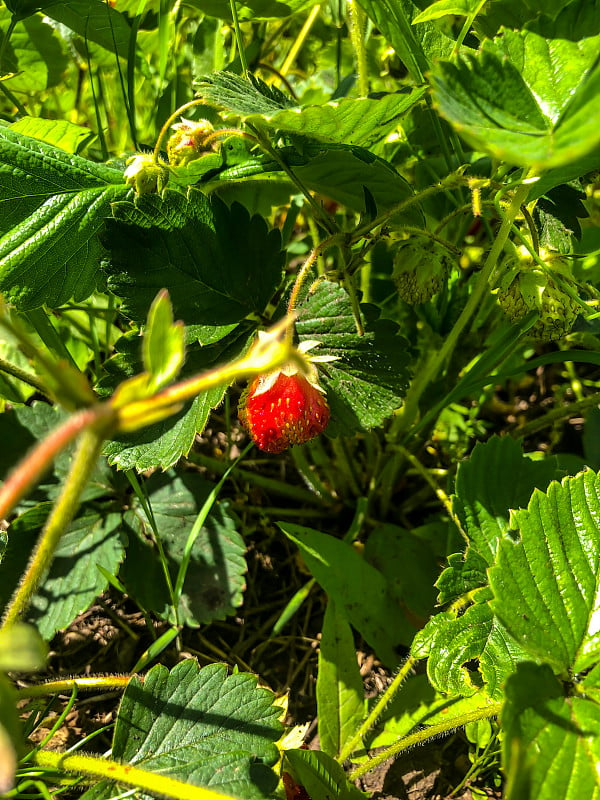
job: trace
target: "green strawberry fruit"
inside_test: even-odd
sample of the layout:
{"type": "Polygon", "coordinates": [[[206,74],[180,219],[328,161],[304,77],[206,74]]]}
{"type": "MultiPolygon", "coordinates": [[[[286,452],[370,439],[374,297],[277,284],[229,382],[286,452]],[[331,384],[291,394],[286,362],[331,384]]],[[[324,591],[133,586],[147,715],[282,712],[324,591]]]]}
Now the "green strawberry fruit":
{"type": "Polygon", "coordinates": [[[559,258],[553,257],[545,252],[539,253],[546,262],[546,267],[542,268],[528,255],[518,259],[514,263],[505,273],[498,288],[498,301],[506,315],[514,322],[520,321],[531,311],[538,311],[540,316],[528,333],[534,337],[548,342],[558,340],[570,332],[580,311],[580,306],[566,289],[570,289],[577,293],[577,285],[571,277],[569,265],[559,258]]]}
{"type": "Polygon", "coordinates": [[[413,305],[420,304],[428,301],[440,290],[450,273],[453,261],[452,257],[446,249],[433,240],[418,239],[408,241],[400,245],[395,252],[394,261],[393,279],[400,297],[406,302],[413,305]]]}

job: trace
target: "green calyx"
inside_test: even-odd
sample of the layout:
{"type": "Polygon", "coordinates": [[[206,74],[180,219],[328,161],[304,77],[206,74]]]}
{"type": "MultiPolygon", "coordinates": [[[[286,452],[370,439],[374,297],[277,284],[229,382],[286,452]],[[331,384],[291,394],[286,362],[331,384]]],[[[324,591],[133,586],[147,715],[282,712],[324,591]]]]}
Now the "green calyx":
{"type": "Polygon", "coordinates": [[[498,288],[498,301],[505,314],[515,323],[532,311],[537,311],[540,316],[529,332],[535,338],[551,341],[558,340],[570,332],[580,311],[580,305],[572,295],[577,293],[578,287],[571,275],[569,265],[559,258],[548,257],[546,264],[543,268],[529,257],[517,261],[504,273],[498,288]]]}
{"type": "Polygon", "coordinates": [[[398,246],[394,256],[394,270],[392,276],[399,295],[404,301],[412,305],[420,304],[428,301],[440,290],[450,274],[453,261],[452,257],[447,250],[436,242],[431,240],[412,240],[398,246]]]}

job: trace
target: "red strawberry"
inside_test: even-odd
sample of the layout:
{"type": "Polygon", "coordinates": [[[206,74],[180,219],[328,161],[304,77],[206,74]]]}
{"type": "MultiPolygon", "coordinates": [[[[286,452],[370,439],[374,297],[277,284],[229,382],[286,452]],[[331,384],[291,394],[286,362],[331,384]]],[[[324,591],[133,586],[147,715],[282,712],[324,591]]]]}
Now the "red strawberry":
{"type": "Polygon", "coordinates": [[[327,426],[330,416],[330,411],[322,390],[316,381],[309,381],[293,364],[278,371],[256,378],[245,391],[241,397],[238,411],[240,420],[260,449],[270,453],[280,453],[292,445],[302,444],[319,435],[327,426]]]}

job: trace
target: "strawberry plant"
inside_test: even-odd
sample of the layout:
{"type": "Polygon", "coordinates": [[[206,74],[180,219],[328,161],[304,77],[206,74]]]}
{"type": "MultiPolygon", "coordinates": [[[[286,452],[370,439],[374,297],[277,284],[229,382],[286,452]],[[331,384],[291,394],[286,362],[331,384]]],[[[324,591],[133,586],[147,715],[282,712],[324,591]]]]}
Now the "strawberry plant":
{"type": "Polygon", "coordinates": [[[536,0],[414,0],[6,0],[0,6],[0,436],[0,606],[0,793],[7,797],[288,798],[406,797],[411,778],[406,753],[425,753],[414,798],[594,799],[600,792],[599,626],[600,502],[599,156],[600,8],[597,0],[570,0],[551,8],[536,0]]]}

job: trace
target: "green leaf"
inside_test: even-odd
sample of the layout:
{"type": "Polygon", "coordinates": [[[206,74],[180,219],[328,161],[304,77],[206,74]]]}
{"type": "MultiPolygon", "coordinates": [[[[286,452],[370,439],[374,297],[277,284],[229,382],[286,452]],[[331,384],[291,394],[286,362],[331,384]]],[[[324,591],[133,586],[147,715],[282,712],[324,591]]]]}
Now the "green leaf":
{"type": "Polygon", "coordinates": [[[151,377],[152,392],[165,386],[176,378],[184,361],[185,354],[184,345],[185,330],[182,323],[174,323],[171,304],[167,292],[161,291],[157,296],[150,309],[143,339],[143,359],[144,367],[151,377]]]}
{"type": "Polygon", "coordinates": [[[169,671],[161,665],[152,668],[142,681],[134,677],[125,691],[117,717],[113,747],[113,757],[123,762],[246,800],[252,800],[270,796],[277,783],[277,778],[270,767],[277,761],[278,751],[274,742],[281,736],[282,727],[278,720],[281,709],[273,705],[274,697],[270,691],[257,687],[256,677],[249,674],[228,675],[225,665],[213,664],[200,669],[194,660],[188,658],[169,671]]]}
{"type": "Polygon", "coordinates": [[[17,623],[0,630],[0,671],[7,671],[30,672],[42,670],[46,666],[47,648],[36,629],[29,625],[17,623]]]}
{"type": "Polygon", "coordinates": [[[292,749],[285,751],[286,760],[297,782],[304,787],[311,800],[361,800],[367,797],[347,780],[342,766],[326,753],[318,750],[292,749]]]}
{"type": "Polygon", "coordinates": [[[11,125],[11,130],[28,137],[43,141],[68,153],[77,153],[95,138],[95,134],[87,128],[72,123],[66,120],[49,120],[28,116],[24,116],[11,125]]]}
{"type": "Polygon", "coordinates": [[[503,539],[498,552],[497,564],[490,572],[490,583],[494,594],[493,609],[511,634],[532,657],[548,663],[557,674],[582,671],[594,665],[600,659],[600,631],[597,623],[600,571],[600,479],[592,470],[571,478],[565,478],[561,484],[551,483],[546,494],[535,491],[527,509],[515,512],[511,519],[511,529],[517,533],[503,539]]]}
{"type": "Polygon", "coordinates": [[[436,0],[419,14],[411,21],[413,25],[442,18],[449,15],[458,16],[468,16],[475,11],[481,0],[436,0]]]}
{"type": "Polygon", "coordinates": [[[320,374],[320,379],[326,391],[332,418],[327,432],[333,435],[348,435],[359,430],[368,430],[379,425],[399,407],[408,381],[408,345],[399,334],[396,324],[388,320],[377,320],[372,306],[364,306],[366,329],[364,336],[357,335],[351,304],[347,294],[339,285],[323,280],[300,309],[296,326],[300,340],[313,340],[319,342],[320,347],[315,348],[314,355],[336,356],[337,360],[326,364],[320,374]]]}
{"type": "Polygon", "coordinates": [[[600,89],[600,64],[595,64],[599,40],[595,37],[572,43],[563,39],[548,40],[530,31],[504,31],[502,36],[492,42],[485,42],[483,49],[476,55],[470,54],[458,63],[440,62],[433,69],[431,78],[434,89],[434,100],[440,112],[473,147],[510,163],[540,171],[561,166],[592,153],[600,143],[600,131],[594,121],[595,100],[600,89]]]}
{"type": "MultiPolygon", "coordinates": [[[[48,90],[60,84],[69,63],[60,41],[52,27],[37,14],[25,19],[16,26],[5,49],[2,66],[8,73],[16,73],[2,82],[13,92],[31,94],[48,90]]],[[[4,29],[0,33],[3,40],[9,21],[9,16],[3,7],[0,11],[0,20],[4,29]]]]}
{"type": "MultiPolygon", "coordinates": [[[[39,590],[34,596],[26,618],[35,624],[42,637],[48,640],[59,630],[71,623],[77,615],[88,609],[93,600],[107,587],[108,583],[96,565],[101,565],[107,571],[115,575],[124,553],[123,546],[119,533],[121,522],[120,514],[105,512],[84,508],[83,513],[73,521],[61,539],[48,574],[39,590]]],[[[16,582],[25,569],[40,530],[49,511],[49,504],[43,504],[30,510],[11,523],[7,551],[0,566],[0,603],[4,608],[16,586],[16,582]]]]}
{"type": "Polygon", "coordinates": [[[333,599],[329,599],[326,609],[319,652],[317,683],[316,687],[320,749],[334,758],[339,754],[348,740],[362,722],[365,704],[363,683],[357,661],[353,635],[346,616],[333,599]]]}
{"type": "Polygon", "coordinates": [[[448,57],[454,48],[454,41],[432,22],[425,22],[413,27],[412,22],[421,10],[412,0],[360,0],[360,4],[391,45],[416,82],[423,83],[424,75],[430,67],[434,58],[448,57]]]}
{"type": "Polygon", "coordinates": [[[400,645],[407,645],[412,639],[415,629],[405,617],[402,608],[393,602],[388,582],[378,570],[366,562],[350,544],[306,527],[290,523],[278,522],[279,527],[300,549],[303,558],[311,573],[324,590],[343,610],[352,626],[369,642],[386,666],[391,667],[399,662],[400,645]]]}
{"type": "Polygon", "coordinates": [[[502,699],[505,680],[513,673],[518,663],[527,659],[527,652],[514,641],[504,626],[493,614],[489,604],[491,594],[488,587],[472,591],[468,607],[457,607],[432,617],[423,630],[418,632],[412,644],[411,653],[416,658],[428,658],[427,673],[432,685],[440,692],[452,695],[469,696],[483,688],[488,697],[502,699]]]}
{"type": "Polygon", "coordinates": [[[250,313],[262,313],[281,281],[284,257],[279,230],[269,230],[261,217],[250,217],[242,206],[234,203],[230,209],[217,198],[208,199],[201,192],[191,191],[187,198],[178,192],[166,191],[163,196],[145,195],[133,203],[119,203],[114,209],[116,220],[109,221],[104,244],[110,253],[105,263],[109,288],[124,299],[123,312],[138,320],[144,320],[157,291],[164,288],[169,291],[175,317],[196,324],[224,325],[242,320],[250,313]]]}
{"type": "MultiPolygon", "coordinates": [[[[236,0],[238,16],[241,21],[256,19],[256,20],[286,17],[297,12],[309,9],[316,4],[319,0],[236,0]]],[[[232,20],[230,5],[223,0],[187,0],[188,4],[194,6],[210,16],[229,21],[232,20]]]]}
{"type": "Polygon", "coordinates": [[[523,663],[508,681],[506,689],[507,699],[502,714],[504,770],[508,778],[506,800],[579,800],[583,798],[597,799],[600,789],[597,766],[600,760],[600,709],[588,693],[598,688],[597,680],[590,674],[584,681],[580,692],[573,696],[565,696],[565,687],[555,678],[547,665],[523,663]]]}
{"type": "MultiPolygon", "coordinates": [[[[305,153],[310,155],[305,161],[297,166],[293,166],[293,170],[309,188],[363,214],[369,210],[365,198],[365,188],[368,190],[379,213],[389,209],[413,196],[414,192],[409,183],[399,175],[392,165],[363,148],[354,146],[335,145],[315,147],[305,149],[305,153]]],[[[399,225],[423,226],[423,216],[419,204],[415,203],[404,212],[391,218],[399,225]]]]}
{"type": "Polygon", "coordinates": [[[267,95],[261,85],[254,80],[252,84],[228,72],[216,73],[201,80],[199,86],[204,99],[222,109],[242,118],[245,122],[276,131],[302,135],[325,142],[335,142],[369,147],[381,142],[389,132],[397,128],[400,120],[408,110],[423,98],[427,90],[425,86],[414,88],[409,92],[397,92],[376,98],[344,98],[324,104],[295,107],[290,99],[280,93],[267,95]]]}
{"type": "Polygon", "coordinates": [[[246,79],[241,77],[230,71],[219,71],[207,76],[203,76],[198,82],[198,91],[206,102],[220,109],[227,110],[241,116],[257,115],[261,116],[275,113],[287,107],[293,106],[292,100],[275,87],[269,86],[261,80],[251,75],[246,79]]]}
{"type": "Polygon", "coordinates": [[[87,41],[95,43],[126,60],[130,58],[129,50],[132,33],[125,16],[101,0],[63,0],[46,9],[46,14],[53,19],[64,25],[87,41]]]}
{"type": "Polygon", "coordinates": [[[394,600],[401,606],[408,609],[425,622],[433,612],[436,596],[433,584],[439,573],[437,560],[430,546],[407,530],[391,524],[385,524],[372,531],[365,545],[364,556],[367,561],[374,566],[388,579],[394,600]]]}
{"type": "MultiPolygon", "coordinates": [[[[227,503],[218,503],[213,506],[194,544],[181,599],[179,614],[181,623],[194,627],[233,614],[242,601],[245,584],[244,576],[246,571],[245,544],[237,529],[238,524],[229,511],[227,503]]],[[[184,553],[187,537],[207,497],[214,487],[198,475],[185,473],[179,476],[169,473],[154,476],[145,484],[159,536],[168,559],[173,585],[184,553]]],[[[127,559],[121,573],[121,579],[142,607],[166,617],[170,617],[170,597],[164,579],[150,525],[142,509],[138,506],[124,516],[131,531],[127,559]]]]}
{"type": "Polygon", "coordinates": [[[124,197],[130,190],[125,186],[121,172],[91,162],[0,126],[0,235],[0,291],[21,309],[30,309],[45,304],[55,307],[71,299],[84,300],[95,290],[101,249],[97,234],[110,212],[110,203],[124,197]]]}

